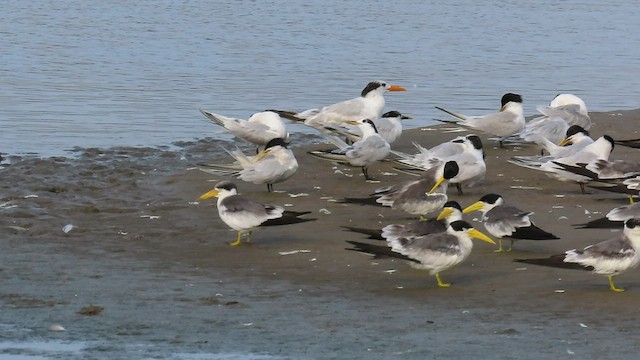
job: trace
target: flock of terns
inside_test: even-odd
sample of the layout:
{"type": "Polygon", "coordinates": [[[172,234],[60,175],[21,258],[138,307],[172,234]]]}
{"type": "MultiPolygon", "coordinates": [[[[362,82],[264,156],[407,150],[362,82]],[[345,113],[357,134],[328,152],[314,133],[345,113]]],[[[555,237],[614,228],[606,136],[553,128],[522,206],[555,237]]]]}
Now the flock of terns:
{"type": "MultiPolygon", "coordinates": [[[[559,238],[536,226],[529,216],[533,214],[509,204],[499,194],[487,194],[477,202],[463,209],[457,202],[447,200],[448,184],[454,184],[460,194],[468,187],[483,181],[486,173],[482,140],[475,134],[460,136],[429,149],[415,143],[416,154],[391,151],[391,144],[402,135],[402,121],[411,117],[396,111],[383,112],[386,92],[407,90],[381,81],[371,81],[362,91],[359,97],[320,108],[303,111],[269,110],[254,114],[248,120],[226,117],[200,109],[201,113],[236,136],[256,146],[256,154],[245,154],[239,149],[227,151],[236,162],[229,164],[201,164],[201,170],[216,174],[227,174],[246,182],[266,185],[268,191],[273,191],[273,185],[288,180],[298,170],[298,163],[287,143],[289,136],[284,120],[302,123],[319,131],[335,148],[307,152],[312,156],[332,162],[361,168],[365,179],[370,180],[368,168],[379,161],[394,161],[397,170],[412,175],[413,179],[380,188],[367,198],[345,198],[342,202],[390,207],[417,217],[414,223],[388,225],[381,230],[345,227],[352,231],[367,234],[372,240],[386,240],[384,244],[350,241],[351,250],[407,260],[412,266],[429,271],[441,288],[450,286],[440,278],[440,273],[464,261],[471,254],[473,238],[496,245],[492,238],[475,229],[461,215],[480,210],[484,229],[499,241],[498,252],[511,250],[515,240],[553,240],[559,238]],[[502,239],[511,240],[509,248],[504,250],[502,239]]],[[[547,106],[537,107],[542,115],[526,122],[520,94],[508,93],[502,97],[500,112],[479,116],[468,116],[438,107],[441,111],[452,116],[452,120],[437,120],[495,137],[501,147],[510,144],[532,143],[541,155],[512,157],[509,163],[542,172],[557,180],[577,183],[584,192],[586,186],[627,194],[631,204],[611,210],[606,217],[579,226],[623,228],[620,235],[580,250],[574,249],[544,259],[520,259],[515,261],[548,266],[586,269],[608,277],[610,289],[617,292],[625,290],[614,286],[613,277],[640,264],[640,207],[632,198],[640,192],[640,161],[610,161],[608,157],[616,144],[640,148],[640,139],[617,141],[606,135],[594,140],[589,135],[591,123],[585,103],[573,94],[560,94],[547,106]]],[[[243,239],[249,241],[253,229],[259,226],[291,224],[315,220],[302,217],[309,213],[287,211],[281,206],[263,204],[239,195],[237,186],[229,181],[221,181],[210,191],[200,196],[199,201],[216,197],[220,219],[237,233],[237,238],[230,245],[239,245],[243,239]]]]}

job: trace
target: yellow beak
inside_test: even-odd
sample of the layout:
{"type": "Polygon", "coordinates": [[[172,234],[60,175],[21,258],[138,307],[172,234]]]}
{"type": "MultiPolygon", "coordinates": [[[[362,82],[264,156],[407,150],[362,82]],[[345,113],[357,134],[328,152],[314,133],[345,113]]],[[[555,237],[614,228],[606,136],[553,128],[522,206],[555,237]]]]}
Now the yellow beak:
{"type": "Polygon", "coordinates": [[[434,186],[426,193],[429,194],[430,194],[442,184],[442,183],[447,180],[443,177],[439,178],[441,179],[438,179],[434,186]]]}
{"type": "Polygon", "coordinates": [[[219,194],[220,191],[218,189],[214,189],[202,195],[197,199],[199,200],[203,200],[215,197],[219,194]]]}
{"type": "Polygon", "coordinates": [[[564,139],[560,142],[558,146],[564,146],[570,143],[572,141],[568,138],[566,138],[564,139]]]}
{"type": "Polygon", "coordinates": [[[402,87],[403,86],[394,85],[390,85],[388,91],[406,91],[406,88],[402,87]]]}
{"type": "Polygon", "coordinates": [[[495,245],[495,242],[491,238],[479,231],[475,229],[472,229],[467,232],[470,237],[478,239],[495,245]]]}
{"type": "Polygon", "coordinates": [[[259,153],[254,156],[253,161],[255,162],[259,161],[267,155],[272,150],[270,149],[266,149],[259,152],[259,153]]]}
{"type": "Polygon", "coordinates": [[[475,211],[480,210],[484,207],[484,203],[480,201],[477,202],[467,207],[463,210],[463,214],[466,214],[475,211]]]}
{"type": "Polygon", "coordinates": [[[446,208],[442,210],[437,217],[437,220],[441,220],[449,217],[453,212],[450,208],[446,208]]]}

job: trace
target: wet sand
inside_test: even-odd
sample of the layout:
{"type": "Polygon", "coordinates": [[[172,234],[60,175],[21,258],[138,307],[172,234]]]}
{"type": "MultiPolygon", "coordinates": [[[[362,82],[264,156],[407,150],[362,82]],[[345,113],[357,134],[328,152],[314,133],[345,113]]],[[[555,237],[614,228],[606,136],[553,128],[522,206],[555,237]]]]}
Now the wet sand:
{"type": "MultiPolygon", "coordinates": [[[[196,204],[195,199],[221,179],[193,168],[199,162],[229,161],[220,150],[220,142],[210,139],[163,148],[78,149],[77,157],[43,159],[8,157],[4,162],[0,208],[3,235],[0,256],[0,355],[9,359],[76,358],[272,359],[389,358],[583,358],[636,358],[637,306],[640,300],[640,272],[632,271],[616,277],[616,285],[628,289],[623,294],[609,291],[606,278],[587,272],[537,267],[513,262],[514,258],[541,257],[599,241],[618,234],[608,230],[575,230],[570,224],[587,222],[628,201],[625,196],[592,190],[590,195],[581,194],[578,185],[555,181],[538,172],[517,167],[505,161],[513,155],[536,154],[532,147],[499,148],[484,136],[488,173],[485,182],[459,196],[452,187],[448,195],[466,206],[492,191],[525,210],[534,211],[533,219],[538,226],[560,237],[561,241],[518,241],[512,253],[495,254],[491,245],[477,241],[470,259],[441,275],[453,287],[438,289],[434,278],[399,261],[376,259],[347,250],[345,240],[365,240],[365,236],[343,231],[341,225],[375,228],[411,220],[392,209],[342,204],[335,201],[347,196],[366,196],[376,188],[410,178],[393,170],[388,162],[369,168],[378,183],[365,182],[359,170],[333,165],[305,154],[307,150],[328,147],[315,137],[294,137],[295,151],[301,168],[291,180],[275,185],[276,193],[266,193],[266,187],[236,181],[242,194],[257,200],[282,205],[294,211],[309,211],[317,221],[283,227],[262,228],[254,233],[252,243],[234,247],[226,245],[236,237],[218,218],[214,200],[196,204]],[[87,305],[104,308],[98,315],[82,314],[87,305]],[[50,331],[54,323],[64,327],[66,331],[50,331]],[[62,228],[70,224],[75,227],[65,233],[62,228]]],[[[638,138],[639,110],[592,113],[594,138],[606,133],[617,139],[638,138]]],[[[407,131],[393,149],[413,153],[412,140],[429,147],[457,136],[437,127],[407,131]]],[[[612,159],[638,159],[640,150],[616,147],[612,159]]],[[[466,218],[484,232],[476,213],[466,218]]]]}

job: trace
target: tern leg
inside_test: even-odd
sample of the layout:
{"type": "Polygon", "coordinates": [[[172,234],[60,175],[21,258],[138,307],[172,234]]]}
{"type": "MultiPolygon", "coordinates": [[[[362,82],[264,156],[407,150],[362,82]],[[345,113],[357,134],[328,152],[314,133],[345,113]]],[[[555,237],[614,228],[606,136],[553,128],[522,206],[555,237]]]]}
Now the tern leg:
{"type": "Polygon", "coordinates": [[[612,291],[617,292],[622,292],[626,290],[622,288],[616,288],[613,282],[612,275],[609,275],[608,277],[610,288],[612,291]]]}
{"type": "Polygon", "coordinates": [[[585,184],[583,183],[579,183],[579,184],[582,194],[587,194],[587,192],[585,188],[585,184]]]}
{"type": "Polygon", "coordinates": [[[365,180],[372,180],[374,179],[370,177],[368,173],[368,168],[365,166],[362,167],[362,172],[365,177],[365,180]]]}
{"type": "Polygon", "coordinates": [[[451,285],[450,283],[446,283],[442,282],[442,281],[440,277],[438,272],[437,274],[435,274],[436,279],[439,287],[450,287],[451,285]]]}
{"type": "Polygon", "coordinates": [[[267,188],[268,192],[273,192],[273,184],[267,184],[267,188]]]}
{"type": "Polygon", "coordinates": [[[496,250],[493,251],[496,253],[505,251],[503,249],[502,243],[502,239],[497,240],[499,241],[499,248],[496,250]]]}
{"type": "Polygon", "coordinates": [[[241,242],[242,235],[243,231],[238,231],[237,239],[233,242],[229,243],[230,246],[236,246],[240,244],[241,242]]]}
{"type": "Polygon", "coordinates": [[[419,220],[422,221],[426,221],[428,220],[426,216],[424,215],[420,215],[419,220]]]}
{"type": "Polygon", "coordinates": [[[510,246],[508,250],[506,250],[506,252],[510,252],[512,251],[515,240],[511,240],[510,246]]]}
{"type": "Polygon", "coordinates": [[[458,195],[464,195],[462,188],[460,183],[456,183],[456,187],[458,192],[458,195]]]}
{"type": "Polygon", "coordinates": [[[629,195],[629,200],[631,205],[635,204],[635,202],[633,196],[634,195],[629,195]]]}

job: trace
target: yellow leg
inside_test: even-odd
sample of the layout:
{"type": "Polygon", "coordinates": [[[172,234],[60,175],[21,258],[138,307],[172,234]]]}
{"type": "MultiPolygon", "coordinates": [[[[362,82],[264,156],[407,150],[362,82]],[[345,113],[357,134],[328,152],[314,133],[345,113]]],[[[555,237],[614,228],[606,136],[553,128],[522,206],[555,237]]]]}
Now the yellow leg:
{"type": "Polygon", "coordinates": [[[610,288],[611,290],[615,292],[622,292],[626,290],[622,288],[616,288],[613,282],[612,276],[611,275],[609,276],[608,277],[610,288]]]}
{"type": "Polygon", "coordinates": [[[230,246],[235,246],[240,245],[241,241],[242,233],[242,231],[238,231],[238,233],[236,241],[229,243],[230,246]]]}
{"type": "Polygon", "coordinates": [[[449,283],[443,283],[438,272],[435,276],[439,287],[450,287],[451,284],[449,283]]]}
{"type": "Polygon", "coordinates": [[[633,195],[629,195],[629,200],[631,205],[633,205],[635,202],[633,198],[633,195]]]}
{"type": "Polygon", "coordinates": [[[420,215],[420,221],[426,221],[427,219],[424,215],[420,215]]]}
{"type": "Polygon", "coordinates": [[[509,249],[505,251],[507,252],[511,252],[513,248],[514,240],[511,240],[509,249]]]}
{"type": "Polygon", "coordinates": [[[500,238],[499,241],[499,248],[493,252],[495,252],[496,253],[505,251],[503,249],[502,243],[502,241],[500,238]]]}

